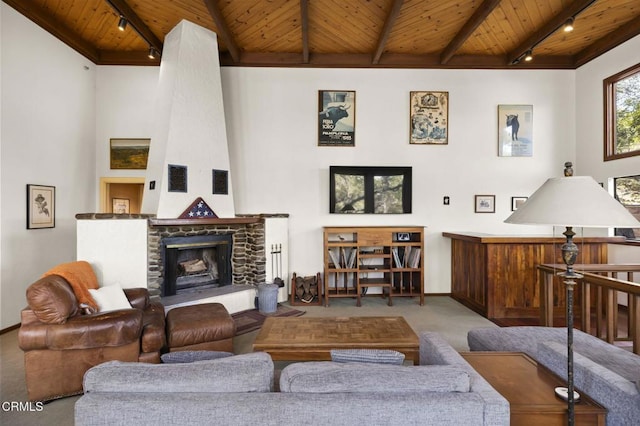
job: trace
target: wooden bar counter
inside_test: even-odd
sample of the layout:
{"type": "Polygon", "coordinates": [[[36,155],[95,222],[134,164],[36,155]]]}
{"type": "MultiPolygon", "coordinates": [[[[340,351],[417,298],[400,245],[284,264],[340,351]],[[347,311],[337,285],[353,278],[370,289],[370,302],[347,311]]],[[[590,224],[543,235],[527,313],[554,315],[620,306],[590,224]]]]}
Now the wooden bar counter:
{"type": "MultiPolygon", "coordinates": [[[[561,246],[566,240],[563,235],[554,236],[518,235],[496,235],[477,233],[455,233],[443,232],[443,236],[451,239],[451,294],[454,299],[487,318],[540,318],[540,289],[537,283],[536,265],[548,263],[562,263],[561,246]]],[[[577,263],[608,263],[608,243],[624,242],[624,237],[585,237],[573,239],[579,249],[577,263]]],[[[564,306],[564,286],[555,286],[553,298],[558,301],[557,305],[564,306]]],[[[577,291],[575,304],[579,303],[579,291],[577,291]]]]}

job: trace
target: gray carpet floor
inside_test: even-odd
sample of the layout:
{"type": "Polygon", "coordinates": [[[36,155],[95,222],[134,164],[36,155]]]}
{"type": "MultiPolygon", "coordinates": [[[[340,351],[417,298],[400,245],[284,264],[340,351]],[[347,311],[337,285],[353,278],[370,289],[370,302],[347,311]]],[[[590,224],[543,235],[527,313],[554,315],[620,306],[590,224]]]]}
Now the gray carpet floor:
{"type": "MultiPolygon", "coordinates": [[[[416,333],[423,331],[437,331],[458,351],[468,351],[466,339],[468,330],[481,327],[497,327],[493,323],[446,296],[426,296],[424,306],[419,306],[416,299],[406,298],[394,298],[394,306],[389,307],[383,299],[376,297],[364,298],[361,307],[355,307],[355,299],[331,299],[330,307],[318,306],[294,306],[294,308],[306,311],[306,316],[320,317],[343,316],[404,316],[416,333]]],[[[23,355],[17,344],[17,330],[0,335],[0,398],[2,405],[0,412],[0,424],[10,426],[56,425],[61,426],[74,424],[73,415],[75,402],[80,397],[71,397],[58,400],[45,404],[40,412],[35,405],[32,411],[16,411],[9,409],[11,402],[27,402],[27,396],[24,376],[23,355]]],[[[234,338],[234,353],[246,353],[252,351],[252,344],[259,331],[254,331],[234,338]]]]}

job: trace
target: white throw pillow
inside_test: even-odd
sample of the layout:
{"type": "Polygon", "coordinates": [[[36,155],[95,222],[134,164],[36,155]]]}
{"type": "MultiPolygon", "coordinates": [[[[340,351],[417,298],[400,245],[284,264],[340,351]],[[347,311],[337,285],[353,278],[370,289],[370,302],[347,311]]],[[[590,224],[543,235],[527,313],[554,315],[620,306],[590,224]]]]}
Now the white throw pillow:
{"type": "Polygon", "coordinates": [[[123,290],[117,285],[111,285],[95,289],[89,289],[89,292],[96,302],[99,308],[99,312],[104,312],[123,309],[131,309],[132,307],[127,299],[123,290]]]}

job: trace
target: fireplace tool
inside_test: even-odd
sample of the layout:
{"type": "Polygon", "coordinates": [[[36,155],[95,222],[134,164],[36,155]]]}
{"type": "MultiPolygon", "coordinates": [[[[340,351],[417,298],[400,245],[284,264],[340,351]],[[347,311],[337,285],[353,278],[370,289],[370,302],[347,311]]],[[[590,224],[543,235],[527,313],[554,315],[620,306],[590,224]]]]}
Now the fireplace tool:
{"type": "Polygon", "coordinates": [[[281,277],[282,269],[282,249],[281,244],[271,244],[271,259],[272,281],[280,287],[284,287],[284,282],[281,277]]]}

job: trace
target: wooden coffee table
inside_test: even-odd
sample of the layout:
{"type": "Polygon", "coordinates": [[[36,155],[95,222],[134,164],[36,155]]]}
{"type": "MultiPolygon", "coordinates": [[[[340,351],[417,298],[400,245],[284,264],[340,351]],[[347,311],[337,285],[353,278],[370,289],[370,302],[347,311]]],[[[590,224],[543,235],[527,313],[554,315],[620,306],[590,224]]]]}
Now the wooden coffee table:
{"type": "MultiPolygon", "coordinates": [[[[502,395],[510,402],[511,425],[567,425],[567,402],[555,396],[554,389],[558,386],[567,386],[564,381],[543,366],[538,364],[524,353],[502,352],[468,352],[462,354],[466,361],[502,395]]],[[[592,400],[581,391],[581,401],[575,404],[575,425],[605,425],[606,410],[592,400]]]]}
{"type": "Polygon", "coordinates": [[[419,344],[418,337],[403,317],[269,317],[265,321],[253,345],[253,350],[268,352],[274,360],[308,361],[315,360],[330,360],[330,349],[386,349],[399,351],[405,354],[406,359],[413,360],[414,364],[419,364],[419,344]]]}

